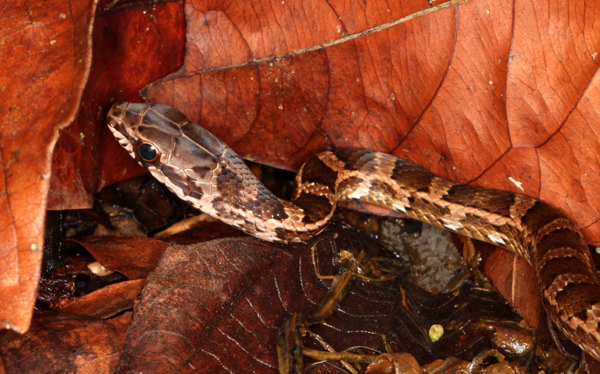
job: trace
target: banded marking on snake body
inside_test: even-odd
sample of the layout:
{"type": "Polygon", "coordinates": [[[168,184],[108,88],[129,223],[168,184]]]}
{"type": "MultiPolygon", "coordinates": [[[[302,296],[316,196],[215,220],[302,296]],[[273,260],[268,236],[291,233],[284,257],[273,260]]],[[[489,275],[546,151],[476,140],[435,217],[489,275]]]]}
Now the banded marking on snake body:
{"type": "Polygon", "coordinates": [[[419,166],[385,153],[352,149],[325,152],[310,159],[303,166],[297,178],[297,189],[291,202],[275,198],[247,168],[239,156],[212,134],[191,122],[177,110],[163,105],[118,103],[114,105],[108,116],[109,127],[121,145],[159,180],[180,197],[206,213],[261,239],[288,243],[304,241],[321,232],[333,214],[337,202],[357,199],[405,213],[412,218],[474,238],[500,245],[523,256],[533,267],[546,311],[560,330],[595,359],[600,360],[600,286],[589,250],[576,225],[556,209],[545,203],[524,195],[464,185],[439,177],[419,166]],[[144,142],[152,145],[160,152],[156,160],[144,160],[138,152],[144,142]]]}
{"type": "Polygon", "coordinates": [[[591,256],[587,255],[586,254],[567,246],[560,247],[554,248],[546,252],[543,257],[539,260],[538,264],[538,268],[540,271],[553,260],[558,260],[560,261],[564,258],[576,258],[583,262],[591,269],[594,265],[591,256]]]}

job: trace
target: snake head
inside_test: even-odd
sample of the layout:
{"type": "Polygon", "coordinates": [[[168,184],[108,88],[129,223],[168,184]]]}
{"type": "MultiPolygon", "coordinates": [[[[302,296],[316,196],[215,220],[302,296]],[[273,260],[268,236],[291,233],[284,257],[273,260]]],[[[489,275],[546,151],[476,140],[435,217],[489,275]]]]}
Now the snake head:
{"type": "Polygon", "coordinates": [[[190,121],[179,111],[169,106],[156,104],[128,103],[115,103],[108,113],[107,120],[109,128],[122,147],[155,177],[181,198],[190,201],[196,201],[211,190],[210,183],[213,177],[213,173],[222,157],[228,148],[224,143],[199,125],[190,121]]]}

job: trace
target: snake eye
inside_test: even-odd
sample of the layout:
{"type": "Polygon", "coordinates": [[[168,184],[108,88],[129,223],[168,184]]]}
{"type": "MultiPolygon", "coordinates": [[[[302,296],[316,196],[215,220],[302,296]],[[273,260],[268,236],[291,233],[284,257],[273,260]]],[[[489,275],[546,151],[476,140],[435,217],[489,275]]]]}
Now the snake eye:
{"type": "Polygon", "coordinates": [[[144,143],[139,146],[139,148],[138,152],[140,157],[145,161],[149,162],[156,161],[159,155],[157,150],[156,150],[155,146],[149,143],[144,143]]]}

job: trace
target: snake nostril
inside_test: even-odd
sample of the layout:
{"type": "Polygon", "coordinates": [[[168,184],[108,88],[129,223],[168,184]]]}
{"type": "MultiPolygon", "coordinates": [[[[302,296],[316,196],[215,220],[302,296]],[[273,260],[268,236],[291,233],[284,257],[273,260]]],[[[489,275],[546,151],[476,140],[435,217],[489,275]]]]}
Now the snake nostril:
{"type": "Polygon", "coordinates": [[[121,108],[118,108],[114,106],[113,107],[110,111],[109,116],[111,116],[115,118],[119,118],[122,115],[123,111],[121,108]]]}

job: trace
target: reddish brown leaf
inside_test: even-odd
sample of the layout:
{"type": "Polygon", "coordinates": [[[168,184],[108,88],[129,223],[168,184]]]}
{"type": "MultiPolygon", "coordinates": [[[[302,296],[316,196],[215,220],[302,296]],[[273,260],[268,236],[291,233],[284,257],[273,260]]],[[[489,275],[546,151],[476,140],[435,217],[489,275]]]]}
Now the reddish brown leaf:
{"type": "Polygon", "coordinates": [[[121,207],[133,213],[134,220],[147,232],[151,234],[164,229],[186,218],[190,213],[197,214],[196,210],[173,194],[161,183],[149,175],[146,175],[141,177],[129,179],[112,185],[103,189],[96,197],[101,203],[111,206],[121,207]]]}
{"type": "MultiPolygon", "coordinates": [[[[259,2],[231,3],[196,1],[186,2],[187,26],[181,4],[118,3],[112,10],[99,12],[94,25],[94,63],[74,126],[64,130],[53,158],[53,175],[47,207],[56,209],[91,207],[91,195],[107,184],[142,172],[107,132],[103,120],[112,101],[140,101],[137,90],[183,66],[181,70],[146,89],[145,98],[175,106],[231,144],[244,157],[295,170],[307,157],[327,148],[350,146],[383,150],[410,159],[439,174],[465,182],[528,193],[557,205],[578,222],[590,244],[600,244],[599,181],[600,94],[598,87],[599,12],[595,1],[560,3],[480,0],[434,12],[405,22],[386,24],[431,7],[427,0],[405,0],[401,2],[333,2],[315,1],[266,3],[259,2]],[[189,31],[184,59],[186,26],[189,31]]],[[[3,226],[0,269],[3,273],[0,317],[7,325],[22,331],[28,327],[41,253],[41,229],[49,176],[49,159],[58,129],[68,124],[75,116],[89,67],[89,26],[94,4],[58,4],[47,10],[40,5],[7,4],[0,57],[5,62],[0,93],[3,122],[1,144],[5,174],[0,181],[3,226]]]]}
{"type": "Polygon", "coordinates": [[[186,5],[189,26],[187,54],[183,70],[149,87],[144,93],[149,100],[176,106],[226,141],[245,157],[285,168],[296,168],[311,155],[328,147],[361,146],[366,148],[392,150],[411,128],[436,92],[447,68],[451,53],[455,23],[454,9],[438,12],[389,29],[325,48],[331,40],[342,42],[344,37],[403,17],[430,6],[426,1],[409,1],[402,3],[382,3],[366,8],[367,14],[359,7],[331,6],[324,2],[282,4],[267,12],[255,11],[247,13],[236,7],[221,7],[209,8],[200,0],[186,5]],[[233,28],[239,31],[229,33],[226,39],[214,33],[233,28]],[[253,37],[257,29],[261,32],[262,38],[253,37]],[[317,51],[305,50],[316,46],[321,46],[317,51]],[[437,39],[431,34],[447,36],[437,39]],[[278,17],[268,16],[273,11],[278,17]],[[296,25],[289,28],[280,25],[296,25]]]}
{"type": "Polygon", "coordinates": [[[595,75],[599,66],[600,34],[596,1],[550,5],[544,2],[475,1],[441,10],[397,25],[385,25],[379,33],[368,33],[376,27],[429,7],[423,0],[382,5],[370,3],[364,10],[336,3],[322,9],[323,2],[279,4],[265,12],[257,3],[249,10],[239,6],[222,6],[197,0],[185,3],[189,27],[188,48],[183,69],[144,89],[145,99],[175,106],[228,142],[244,157],[295,170],[306,158],[323,149],[339,147],[362,147],[390,152],[416,162],[433,171],[456,180],[530,194],[555,204],[577,221],[590,243],[600,244],[600,195],[594,186],[600,184],[600,162],[595,155],[600,149],[599,82],[595,75]]]}
{"type": "Polygon", "coordinates": [[[105,119],[107,110],[114,101],[140,101],[138,91],[146,85],[180,67],[182,59],[185,23],[180,2],[163,4],[120,4],[121,8],[100,12],[95,19],[94,32],[93,64],[88,83],[81,99],[81,107],[73,124],[61,132],[52,161],[53,173],[48,204],[49,209],[61,209],[90,208],[92,204],[92,195],[103,187],[118,181],[142,174],[143,170],[130,158],[125,156],[106,127],[105,119]]]}
{"type": "MultiPolygon", "coordinates": [[[[117,372],[142,372],[150,370],[157,373],[180,372],[193,372],[199,368],[209,373],[230,372],[241,373],[248,372],[277,373],[276,343],[279,329],[294,312],[307,316],[315,312],[327,291],[329,282],[318,279],[313,266],[311,245],[283,246],[247,238],[214,241],[194,246],[173,246],[167,250],[157,270],[151,274],[129,331],[124,353],[117,372]]],[[[504,301],[497,301],[488,291],[461,289],[449,294],[433,295],[407,282],[401,286],[405,293],[398,293],[399,282],[371,282],[358,280],[333,316],[326,320],[327,324],[311,326],[311,330],[319,335],[339,352],[351,347],[366,346],[376,350],[384,350],[383,333],[394,352],[410,351],[422,363],[449,355],[466,356],[490,346],[485,332],[472,323],[482,318],[514,318],[504,301]],[[424,331],[432,323],[439,323],[449,327],[441,341],[434,345],[424,331]]],[[[360,250],[381,255],[370,239],[358,240],[356,235],[341,232],[321,237],[316,256],[324,255],[318,270],[323,276],[335,273],[332,263],[337,249],[360,250]]]]}
{"type": "Polygon", "coordinates": [[[224,238],[246,236],[242,231],[220,221],[216,221],[212,222],[201,222],[191,227],[186,227],[185,231],[178,232],[171,235],[156,237],[169,243],[174,243],[182,245],[185,245],[204,242],[220,238],[224,238]]]}
{"type": "Polygon", "coordinates": [[[421,374],[423,371],[413,356],[405,353],[399,353],[397,354],[383,354],[377,358],[377,360],[370,364],[365,371],[365,374],[391,374],[399,372],[399,373],[414,374],[421,374]]]}
{"type": "Polygon", "coordinates": [[[112,328],[116,336],[119,341],[124,342],[126,337],[127,330],[131,323],[133,316],[133,311],[128,311],[116,317],[110,319],[106,321],[112,328]]]}
{"type": "Polygon", "coordinates": [[[78,1],[38,2],[17,1],[2,2],[3,18],[0,34],[0,60],[2,64],[0,75],[0,156],[2,164],[0,171],[0,262],[1,283],[0,288],[0,323],[4,326],[24,333],[29,327],[40,268],[43,242],[43,226],[49,183],[51,154],[58,136],[58,130],[71,122],[79,106],[81,95],[89,72],[91,40],[91,22],[94,16],[95,1],[78,1]]]}
{"type": "Polygon", "coordinates": [[[111,373],[116,365],[122,348],[123,341],[117,338],[117,323],[110,324],[100,319],[57,313],[38,313],[33,320],[31,328],[27,334],[21,335],[11,331],[5,331],[0,334],[0,353],[2,365],[0,371],[7,374],[30,373],[48,373],[50,367],[52,372],[94,374],[111,373]]]}
{"type": "Polygon", "coordinates": [[[146,278],[149,273],[154,270],[160,259],[168,244],[162,241],[150,238],[145,238],[129,236],[117,236],[115,237],[87,237],[75,241],[85,247],[94,257],[99,262],[105,267],[110,270],[119,272],[125,275],[130,279],[137,279],[146,278]]]}
{"type": "Polygon", "coordinates": [[[484,244],[478,247],[487,247],[491,252],[490,257],[486,259],[484,268],[486,274],[492,281],[502,294],[527,322],[531,326],[537,330],[547,324],[540,297],[533,269],[527,264],[525,260],[512,253],[503,250],[499,250],[488,244],[484,244]]]}
{"type": "MultiPolygon", "coordinates": [[[[250,364],[249,368],[269,369],[273,371],[277,362],[272,346],[277,334],[278,324],[287,313],[263,303],[253,303],[251,294],[262,290],[255,290],[254,285],[266,276],[272,282],[281,275],[268,270],[277,264],[288,263],[293,257],[283,247],[245,238],[228,241],[215,241],[193,247],[170,247],[159,267],[151,276],[142,300],[136,311],[136,321],[126,341],[127,347],[117,372],[148,371],[163,373],[201,368],[206,372],[216,372],[222,365],[221,360],[235,366],[231,371],[240,373],[240,365],[250,364]],[[267,336],[249,333],[248,329],[255,324],[266,327],[267,336]],[[233,312],[236,323],[219,322],[222,313],[228,314],[233,312]],[[243,352],[253,346],[261,349],[251,349],[259,356],[253,359],[250,353],[243,352]],[[236,344],[237,339],[244,339],[236,344]]],[[[266,298],[278,303],[278,294],[266,294],[266,298]]],[[[291,280],[281,279],[287,285],[291,280]]],[[[287,307],[295,309],[295,304],[287,307]]]]}
{"type": "Polygon", "coordinates": [[[83,296],[76,300],[65,305],[60,308],[61,312],[86,316],[102,318],[108,318],[124,310],[133,309],[134,302],[141,293],[146,284],[146,279],[139,279],[130,281],[113,284],[92,293],[83,296]]]}

